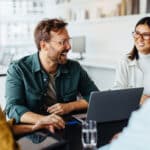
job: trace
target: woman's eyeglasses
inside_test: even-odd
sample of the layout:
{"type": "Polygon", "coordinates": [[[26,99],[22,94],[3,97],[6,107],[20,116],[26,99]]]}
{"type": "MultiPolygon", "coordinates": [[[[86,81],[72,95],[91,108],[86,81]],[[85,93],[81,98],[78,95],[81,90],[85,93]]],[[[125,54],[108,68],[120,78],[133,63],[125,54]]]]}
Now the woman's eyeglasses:
{"type": "Polygon", "coordinates": [[[133,38],[137,39],[140,38],[144,39],[145,40],[150,40],[150,33],[140,33],[136,31],[134,31],[133,33],[132,31],[133,38]]]}

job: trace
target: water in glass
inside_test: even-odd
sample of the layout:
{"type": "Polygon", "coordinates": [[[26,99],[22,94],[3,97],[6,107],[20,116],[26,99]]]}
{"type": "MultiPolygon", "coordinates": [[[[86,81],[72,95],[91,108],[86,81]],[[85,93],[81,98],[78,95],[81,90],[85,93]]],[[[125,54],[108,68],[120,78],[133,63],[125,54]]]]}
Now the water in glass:
{"type": "Polygon", "coordinates": [[[97,142],[97,134],[96,121],[90,120],[88,121],[86,121],[82,123],[82,139],[83,147],[86,148],[96,148],[97,142]]]}

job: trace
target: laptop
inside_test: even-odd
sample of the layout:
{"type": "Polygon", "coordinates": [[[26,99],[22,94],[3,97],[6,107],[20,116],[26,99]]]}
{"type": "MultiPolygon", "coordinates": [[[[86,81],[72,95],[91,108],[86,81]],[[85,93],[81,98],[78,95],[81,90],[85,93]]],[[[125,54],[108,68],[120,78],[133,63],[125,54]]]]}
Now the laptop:
{"type": "Polygon", "coordinates": [[[128,119],[133,111],[139,108],[140,99],[143,92],[143,87],[139,87],[141,88],[136,88],[124,89],[114,90],[97,92],[93,92],[91,93],[89,103],[89,107],[87,113],[87,120],[96,120],[97,122],[101,122],[114,121],[128,119]]]}
{"type": "Polygon", "coordinates": [[[143,86],[139,88],[122,89],[116,90],[96,92],[92,92],[90,96],[89,105],[88,109],[86,114],[81,114],[73,115],[73,117],[81,123],[85,121],[86,120],[96,120],[97,122],[97,147],[100,147],[104,145],[109,143],[115,133],[121,132],[124,127],[127,126],[128,122],[130,116],[133,111],[139,108],[140,99],[143,92],[143,86]]]}
{"type": "Polygon", "coordinates": [[[89,106],[87,112],[88,113],[84,113],[72,115],[75,119],[82,123],[83,122],[87,119],[88,120],[95,120],[98,122],[105,122],[110,121],[108,122],[114,121],[128,119],[130,116],[132,111],[133,111],[139,108],[140,99],[143,92],[143,87],[140,87],[138,88],[120,89],[118,90],[100,91],[102,92],[96,91],[91,93],[89,102],[89,106]]]}

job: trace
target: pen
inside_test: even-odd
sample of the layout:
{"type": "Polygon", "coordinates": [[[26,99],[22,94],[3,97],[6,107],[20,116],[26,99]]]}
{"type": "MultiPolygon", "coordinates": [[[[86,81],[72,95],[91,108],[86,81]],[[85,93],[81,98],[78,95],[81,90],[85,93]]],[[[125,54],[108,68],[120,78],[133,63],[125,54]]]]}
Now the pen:
{"type": "Polygon", "coordinates": [[[70,121],[66,122],[66,125],[73,125],[78,124],[78,121],[74,120],[72,121],[70,121]]]}

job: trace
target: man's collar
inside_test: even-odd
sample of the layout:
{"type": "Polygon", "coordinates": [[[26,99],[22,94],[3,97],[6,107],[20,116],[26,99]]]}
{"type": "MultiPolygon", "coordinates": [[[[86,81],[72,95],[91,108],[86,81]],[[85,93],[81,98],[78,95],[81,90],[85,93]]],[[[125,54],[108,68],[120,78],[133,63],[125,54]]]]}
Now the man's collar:
{"type": "MultiPolygon", "coordinates": [[[[41,68],[39,56],[39,52],[38,52],[34,54],[33,53],[32,64],[33,64],[32,67],[32,72],[37,72],[41,70],[41,68]]],[[[62,64],[64,65],[60,64],[58,67],[57,75],[55,76],[60,76],[60,74],[65,74],[69,73],[69,68],[68,70],[67,64],[62,64]]]]}
{"type": "Polygon", "coordinates": [[[33,64],[32,67],[32,72],[36,72],[41,70],[41,67],[39,57],[39,52],[38,52],[34,54],[33,53],[32,64],[33,64]]]}

